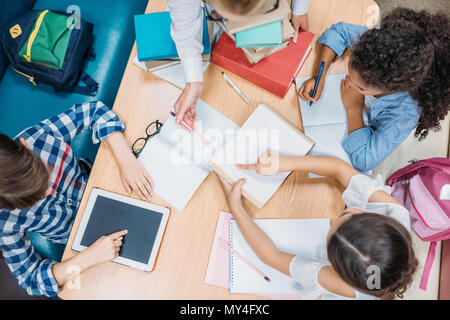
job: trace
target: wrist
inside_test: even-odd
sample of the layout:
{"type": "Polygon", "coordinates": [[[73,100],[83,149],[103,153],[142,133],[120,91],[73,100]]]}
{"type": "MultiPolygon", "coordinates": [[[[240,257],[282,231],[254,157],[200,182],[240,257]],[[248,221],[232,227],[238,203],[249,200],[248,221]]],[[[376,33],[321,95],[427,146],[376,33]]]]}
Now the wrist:
{"type": "Polygon", "coordinates": [[[94,265],[95,265],[95,263],[91,257],[89,251],[87,251],[87,249],[83,251],[74,256],[70,261],[70,265],[79,267],[80,272],[82,272],[87,269],[94,265]]]}
{"type": "MultiPolygon", "coordinates": [[[[279,166],[278,173],[283,172],[294,170],[295,170],[294,165],[292,160],[299,158],[300,157],[284,156],[280,156],[279,159],[279,166]]],[[[300,159],[302,158],[301,156],[300,159]]]]}
{"type": "Polygon", "coordinates": [[[230,209],[233,213],[239,213],[243,210],[241,197],[238,199],[234,197],[228,197],[227,199],[230,209]]]}
{"type": "Polygon", "coordinates": [[[203,82],[187,82],[186,85],[186,89],[202,89],[203,85],[203,82]]]}

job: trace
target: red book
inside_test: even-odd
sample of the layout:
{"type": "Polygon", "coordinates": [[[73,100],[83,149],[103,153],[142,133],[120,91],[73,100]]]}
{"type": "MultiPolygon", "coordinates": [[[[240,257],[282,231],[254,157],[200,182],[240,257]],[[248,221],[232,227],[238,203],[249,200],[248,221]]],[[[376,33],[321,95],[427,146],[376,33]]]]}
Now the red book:
{"type": "Polygon", "coordinates": [[[311,50],[311,43],[314,37],[312,32],[300,30],[298,40],[295,44],[290,40],[289,46],[286,48],[263,59],[255,64],[251,64],[241,49],[235,47],[235,43],[224,31],[211,54],[211,62],[216,64],[233,73],[269,91],[283,99],[293,82],[294,78],[304,63],[311,50]]]}

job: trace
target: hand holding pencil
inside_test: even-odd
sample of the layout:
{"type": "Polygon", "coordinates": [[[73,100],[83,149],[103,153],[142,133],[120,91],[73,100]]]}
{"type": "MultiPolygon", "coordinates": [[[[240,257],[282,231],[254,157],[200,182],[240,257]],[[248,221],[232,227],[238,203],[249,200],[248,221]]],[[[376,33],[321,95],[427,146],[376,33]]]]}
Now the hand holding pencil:
{"type": "Polygon", "coordinates": [[[325,80],[325,76],[323,75],[325,63],[322,61],[317,77],[312,77],[304,82],[298,92],[298,94],[302,100],[310,102],[310,106],[318,101],[321,96],[324,86],[325,80]]]}

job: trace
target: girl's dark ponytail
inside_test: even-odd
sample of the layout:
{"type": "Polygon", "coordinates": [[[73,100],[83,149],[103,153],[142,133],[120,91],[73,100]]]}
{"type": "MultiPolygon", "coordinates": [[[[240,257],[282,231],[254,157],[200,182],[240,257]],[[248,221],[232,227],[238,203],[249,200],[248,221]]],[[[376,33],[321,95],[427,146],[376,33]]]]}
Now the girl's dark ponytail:
{"type": "Polygon", "coordinates": [[[354,214],[333,233],[327,243],[327,256],[332,266],[342,280],[359,291],[384,299],[392,299],[402,296],[411,283],[418,266],[418,262],[414,253],[411,236],[404,226],[392,218],[374,213],[364,213],[362,214],[354,214]],[[378,268],[379,287],[372,286],[371,279],[371,271],[378,268]]]}
{"type": "Polygon", "coordinates": [[[429,129],[439,129],[439,122],[444,119],[450,108],[450,91],[449,87],[450,77],[450,21],[445,15],[441,14],[432,15],[425,11],[418,12],[403,8],[397,8],[383,19],[379,29],[372,29],[363,34],[355,46],[351,61],[352,68],[359,72],[364,81],[369,85],[392,92],[408,91],[418,103],[421,113],[415,134],[421,140],[427,136],[429,129]]]}

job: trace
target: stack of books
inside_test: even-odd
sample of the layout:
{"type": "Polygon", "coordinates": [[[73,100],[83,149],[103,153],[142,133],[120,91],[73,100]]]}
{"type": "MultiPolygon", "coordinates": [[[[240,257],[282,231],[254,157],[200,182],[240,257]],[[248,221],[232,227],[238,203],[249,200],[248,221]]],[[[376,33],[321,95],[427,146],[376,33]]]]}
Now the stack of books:
{"type": "Polygon", "coordinates": [[[253,64],[285,48],[289,45],[289,40],[294,34],[294,30],[289,20],[289,16],[291,11],[287,0],[280,0],[278,8],[268,13],[248,18],[244,20],[232,21],[218,22],[219,25],[235,43],[236,47],[241,48],[250,63],[253,64]]]}
{"type": "MultiPolygon", "coordinates": [[[[152,72],[158,70],[172,66],[180,63],[180,59],[177,52],[176,46],[171,36],[170,31],[172,21],[168,11],[138,15],[134,16],[137,50],[137,54],[139,62],[144,62],[147,70],[152,72]]],[[[207,22],[206,15],[204,15],[203,28],[203,41],[204,51],[202,56],[204,61],[210,61],[213,22],[207,22]]]]}

